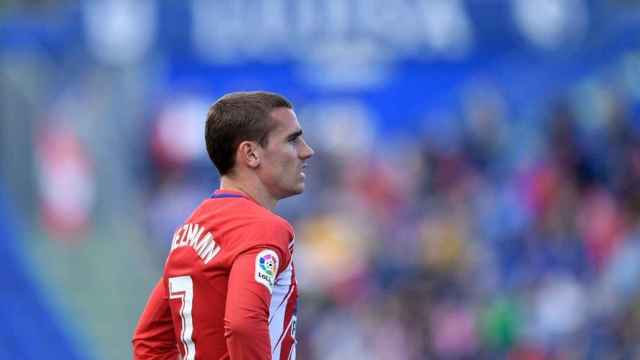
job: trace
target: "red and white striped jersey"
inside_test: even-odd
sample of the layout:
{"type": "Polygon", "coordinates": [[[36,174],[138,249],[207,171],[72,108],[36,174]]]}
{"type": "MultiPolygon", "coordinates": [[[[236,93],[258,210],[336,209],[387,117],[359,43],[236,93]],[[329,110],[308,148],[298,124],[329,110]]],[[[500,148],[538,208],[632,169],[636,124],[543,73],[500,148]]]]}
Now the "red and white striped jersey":
{"type": "Polygon", "coordinates": [[[184,360],[209,359],[265,359],[284,360],[295,359],[295,345],[297,286],[292,258],[294,241],[293,229],[286,221],[240,193],[225,190],[215,192],[211,198],[204,201],[175,233],[162,277],[152,292],[133,336],[134,359],[144,360],[151,359],[176,360],[179,353],[184,360]]]}

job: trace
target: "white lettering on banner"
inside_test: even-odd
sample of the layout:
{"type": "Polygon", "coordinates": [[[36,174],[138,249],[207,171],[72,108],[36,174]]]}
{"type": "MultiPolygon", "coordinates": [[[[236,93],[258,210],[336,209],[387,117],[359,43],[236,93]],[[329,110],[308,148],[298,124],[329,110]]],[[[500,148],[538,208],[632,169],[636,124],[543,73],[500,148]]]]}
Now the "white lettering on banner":
{"type": "Polygon", "coordinates": [[[215,241],[211,232],[206,232],[203,237],[204,227],[197,224],[186,224],[175,232],[172,242],[171,251],[172,251],[179,247],[190,246],[197,254],[201,258],[205,264],[212,260],[217,255],[221,249],[219,245],[215,241]]]}
{"type": "MultiPolygon", "coordinates": [[[[368,62],[387,62],[398,58],[416,56],[416,52],[426,52],[447,57],[456,56],[471,46],[472,30],[468,14],[461,0],[215,0],[193,0],[191,4],[192,10],[192,40],[195,47],[202,56],[215,63],[229,63],[252,59],[275,61],[292,58],[309,63],[315,63],[324,59],[326,53],[317,49],[348,49],[356,45],[366,44],[370,51],[352,53],[349,57],[360,57],[368,62]]],[[[341,61],[338,57],[331,61],[341,61]]]]}

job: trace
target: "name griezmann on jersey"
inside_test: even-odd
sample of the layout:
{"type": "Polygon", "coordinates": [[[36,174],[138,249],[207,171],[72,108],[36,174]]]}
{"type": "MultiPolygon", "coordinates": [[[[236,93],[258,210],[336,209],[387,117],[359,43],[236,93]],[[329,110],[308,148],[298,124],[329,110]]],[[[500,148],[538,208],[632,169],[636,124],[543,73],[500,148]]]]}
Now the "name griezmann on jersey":
{"type": "Polygon", "coordinates": [[[206,264],[216,256],[221,249],[215,241],[211,232],[207,232],[203,235],[204,227],[196,224],[187,223],[177,230],[174,234],[171,246],[171,252],[177,248],[187,246],[191,246],[194,250],[203,261],[206,264]]]}

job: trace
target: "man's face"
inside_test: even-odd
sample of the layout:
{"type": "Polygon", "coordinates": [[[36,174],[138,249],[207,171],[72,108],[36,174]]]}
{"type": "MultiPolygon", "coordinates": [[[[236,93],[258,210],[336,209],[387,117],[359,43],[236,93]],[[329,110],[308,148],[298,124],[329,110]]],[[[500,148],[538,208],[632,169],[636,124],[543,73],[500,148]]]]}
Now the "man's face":
{"type": "Polygon", "coordinates": [[[280,199],[304,192],[305,166],[305,161],[315,153],[306,143],[303,138],[301,129],[294,111],[287,108],[278,108],[271,111],[274,127],[268,137],[268,143],[262,150],[262,157],[258,173],[263,183],[274,198],[280,199]]]}

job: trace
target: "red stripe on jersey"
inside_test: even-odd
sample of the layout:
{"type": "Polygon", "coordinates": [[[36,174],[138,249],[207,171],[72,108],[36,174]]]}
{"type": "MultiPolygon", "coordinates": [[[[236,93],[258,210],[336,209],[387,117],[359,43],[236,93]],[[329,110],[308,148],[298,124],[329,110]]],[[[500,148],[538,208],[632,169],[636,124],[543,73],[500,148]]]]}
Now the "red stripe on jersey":
{"type": "Polygon", "coordinates": [[[296,316],[297,308],[297,284],[295,280],[295,266],[292,269],[292,276],[294,280],[292,283],[292,293],[287,302],[287,307],[285,313],[285,324],[288,324],[284,334],[286,334],[282,342],[282,347],[279,360],[286,360],[293,359],[291,356],[294,351],[294,346],[296,342],[295,338],[296,324],[297,320],[296,316]]]}

